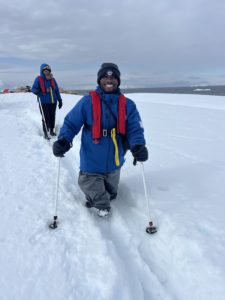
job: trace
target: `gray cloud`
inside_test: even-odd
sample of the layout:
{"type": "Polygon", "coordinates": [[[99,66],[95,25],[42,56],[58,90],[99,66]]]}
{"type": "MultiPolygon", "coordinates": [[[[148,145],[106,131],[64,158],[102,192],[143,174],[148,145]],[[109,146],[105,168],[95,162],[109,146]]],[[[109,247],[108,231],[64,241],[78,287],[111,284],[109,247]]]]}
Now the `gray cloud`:
{"type": "Polygon", "coordinates": [[[55,75],[62,85],[69,87],[78,86],[95,86],[96,73],[101,63],[105,61],[112,61],[118,63],[122,73],[122,83],[127,86],[151,86],[155,84],[169,84],[180,81],[190,83],[205,81],[219,84],[224,80],[223,67],[225,60],[224,52],[225,42],[224,36],[225,20],[224,16],[225,4],[223,0],[210,1],[204,0],[172,0],[168,1],[160,0],[117,0],[113,1],[105,0],[92,1],[82,0],[39,1],[29,0],[18,1],[13,0],[8,3],[1,1],[0,38],[0,80],[13,84],[20,81],[31,82],[39,71],[39,67],[42,62],[46,62],[52,65],[55,75]]]}

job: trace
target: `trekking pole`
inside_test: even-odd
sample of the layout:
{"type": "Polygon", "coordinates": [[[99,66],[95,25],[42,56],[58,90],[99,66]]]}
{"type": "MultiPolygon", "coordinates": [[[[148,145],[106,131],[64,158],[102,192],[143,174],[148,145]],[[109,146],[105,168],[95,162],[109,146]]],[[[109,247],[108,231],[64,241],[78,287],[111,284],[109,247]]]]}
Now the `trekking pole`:
{"type": "Polygon", "coordinates": [[[59,157],[58,160],[58,166],[57,179],[56,184],[55,201],[55,207],[54,211],[53,224],[52,222],[49,226],[50,229],[56,229],[57,227],[57,223],[58,215],[57,217],[58,203],[58,195],[59,185],[60,169],[60,165],[61,157],[59,157]]]}
{"type": "Polygon", "coordinates": [[[141,162],[143,182],[145,194],[146,201],[148,205],[148,210],[149,218],[150,222],[149,220],[149,225],[146,229],[146,232],[149,234],[153,234],[157,232],[157,228],[155,227],[151,218],[150,209],[150,203],[149,198],[147,192],[146,182],[145,178],[144,169],[143,163],[141,162]]]}
{"type": "Polygon", "coordinates": [[[44,115],[42,106],[40,100],[39,96],[37,96],[38,101],[41,112],[42,117],[44,124],[46,132],[46,135],[48,139],[49,141],[50,139],[47,133],[48,132],[46,123],[44,115]]]}

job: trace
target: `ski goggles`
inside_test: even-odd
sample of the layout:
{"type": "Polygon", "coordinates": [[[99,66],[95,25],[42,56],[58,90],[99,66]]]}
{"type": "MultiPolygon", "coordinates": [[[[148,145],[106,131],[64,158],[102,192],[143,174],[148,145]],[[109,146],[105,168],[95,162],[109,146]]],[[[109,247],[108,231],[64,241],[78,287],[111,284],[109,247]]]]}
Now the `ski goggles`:
{"type": "Polygon", "coordinates": [[[47,71],[51,72],[51,68],[49,67],[45,67],[44,66],[43,71],[47,70],[47,71]]]}

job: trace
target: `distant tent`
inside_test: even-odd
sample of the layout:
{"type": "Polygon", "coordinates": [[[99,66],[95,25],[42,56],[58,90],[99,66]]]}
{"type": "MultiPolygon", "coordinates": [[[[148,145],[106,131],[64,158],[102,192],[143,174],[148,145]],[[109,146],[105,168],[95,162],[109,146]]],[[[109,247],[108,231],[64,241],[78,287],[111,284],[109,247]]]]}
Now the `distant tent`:
{"type": "Polygon", "coordinates": [[[3,91],[1,92],[6,93],[10,93],[10,89],[3,89],[3,91]]]}

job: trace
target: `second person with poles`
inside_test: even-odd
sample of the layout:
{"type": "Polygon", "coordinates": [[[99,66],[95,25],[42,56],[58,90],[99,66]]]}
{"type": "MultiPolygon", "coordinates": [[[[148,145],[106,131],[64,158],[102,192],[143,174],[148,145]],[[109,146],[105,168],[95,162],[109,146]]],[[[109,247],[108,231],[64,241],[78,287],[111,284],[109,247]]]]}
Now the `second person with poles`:
{"type": "Polygon", "coordinates": [[[43,63],[40,68],[40,75],[36,78],[32,87],[32,92],[37,95],[40,110],[42,117],[42,123],[44,135],[44,139],[50,139],[49,134],[52,136],[57,136],[54,130],[55,126],[55,119],[57,103],[60,110],[62,106],[62,100],[58,86],[58,85],[51,72],[50,65],[43,63]]]}

